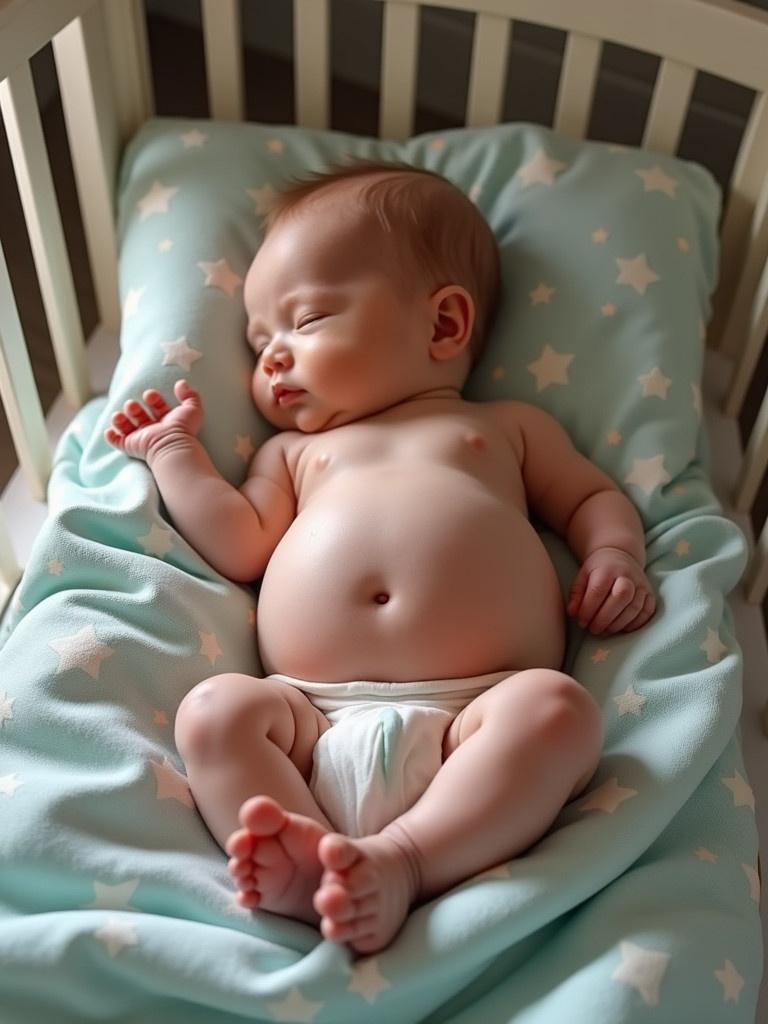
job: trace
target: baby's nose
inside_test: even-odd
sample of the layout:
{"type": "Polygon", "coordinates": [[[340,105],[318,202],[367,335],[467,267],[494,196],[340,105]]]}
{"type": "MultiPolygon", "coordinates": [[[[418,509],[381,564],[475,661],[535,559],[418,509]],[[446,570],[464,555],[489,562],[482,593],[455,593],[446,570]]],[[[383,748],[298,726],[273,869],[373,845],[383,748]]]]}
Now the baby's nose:
{"type": "Polygon", "coordinates": [[[288,348],[284,344],[272,342],[267,348],[262,355],[263,366],[267,372],[271,372],[275,368],[280,367],[284,368],[288,366],[292,365],[292,357],[288,348]]]}

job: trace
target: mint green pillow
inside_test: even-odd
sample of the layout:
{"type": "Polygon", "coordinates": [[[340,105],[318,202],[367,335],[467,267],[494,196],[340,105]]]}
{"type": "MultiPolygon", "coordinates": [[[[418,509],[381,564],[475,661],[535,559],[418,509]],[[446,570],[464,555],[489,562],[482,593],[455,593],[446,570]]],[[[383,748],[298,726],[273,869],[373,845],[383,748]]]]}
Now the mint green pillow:
{"type": "Polygon", "coordinates": [[[286,180],[351,157],[401,160],[442,173],[470,196],[494,230],[502,253],[502,303],[484,353],[464,391],[473,400],[509,398],[537,404],[557,417],[582,451],[608,471],[639,508],[647,530],[707,497],[700,426],[703,338],[716,276],[719,190],[708,172],[696,164],[624,147],[572,141],[542,127],[526,124],[446,131],[399,143],[289,127],[158,119],[147,123],[127,148],[120,187],[121,297],[123,306],[122,357],[111,388],[110,408],[152,384],[171,396],[173,381],[184,375],[202,392],[208,414],[202,437],[221,470],[233,483],[241,480],[253,451],[271,431],[252,405],[248,389],[253,358],[245,342],[242,280],[262,236],[262,215],[271,192],[286,180]]]}

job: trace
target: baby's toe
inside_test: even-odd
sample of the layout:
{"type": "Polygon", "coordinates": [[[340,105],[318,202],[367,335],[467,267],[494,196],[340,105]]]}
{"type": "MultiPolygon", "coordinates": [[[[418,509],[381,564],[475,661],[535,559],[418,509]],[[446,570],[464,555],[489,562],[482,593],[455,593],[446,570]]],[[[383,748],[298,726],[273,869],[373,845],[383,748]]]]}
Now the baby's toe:
{"type": "Polygon", "coordinates": [[[226,843],[225,850],[231,857],[242,859],[252,855],[254,844],[254,838],[251,832],[246,829],[241,829],[232,833],[226,843]]]}
{"type": "Polygon", "coordinates": [[[313,905],[320,914],[328,916],[339,922],[353,919],[356,915],[354,900],[343,886],[336,884],[324,885],[314,894],[313,905]]]}
{"type": "Polygon", "coordinates": [[[346,871],[354,865],[361,857],[360,852],[348,838],[338,833],[328,833],[321,838],[318,847],[318,856],[321,863],[326,869],[338,871],[346,871]]]}
{"type": "Polygon", "coordinates": [[[324,916],[321,922],[320,929],[325,938],[337,942],[356,942],[373,936],[377,923],[377,919],[373,917],[357,918],[349,922],[339,922],[324,916]]]}

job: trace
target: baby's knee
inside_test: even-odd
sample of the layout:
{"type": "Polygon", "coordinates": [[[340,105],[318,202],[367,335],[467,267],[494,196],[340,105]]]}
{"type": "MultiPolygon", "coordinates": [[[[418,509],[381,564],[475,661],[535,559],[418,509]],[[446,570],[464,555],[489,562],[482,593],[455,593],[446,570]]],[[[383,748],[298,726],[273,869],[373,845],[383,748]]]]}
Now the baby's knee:
{"type": "Polygon", "coordinates": [[[264,680],[237,673],[227,673],[209,678],[198,684],[185,695],[177,711],[174,730],[176,746],[183,760],[205,760],[237,745],[237,739],[246,729],[253,733],[255,723],[262,723],[267,729],[274,715],[276,699],[269,686],[264,680]]]}

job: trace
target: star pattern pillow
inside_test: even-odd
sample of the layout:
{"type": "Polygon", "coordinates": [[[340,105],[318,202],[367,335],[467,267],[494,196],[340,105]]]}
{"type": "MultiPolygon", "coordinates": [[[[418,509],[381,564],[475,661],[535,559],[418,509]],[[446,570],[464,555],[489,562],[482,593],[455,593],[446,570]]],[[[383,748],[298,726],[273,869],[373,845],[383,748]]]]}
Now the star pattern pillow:
{"type": "Polygon", "coordinates": [[[173,382],[184,375],[202,392],[208,414],[202,437],[223,474],[239,483],[255,450],[272,430],[253,408],[248,387],[253,360],[244,337],[243,279],[263,233],[263,215],[280,184],[333,163],[357,158],[401,160],[442,173],[466,193],[486,218],[499,241],[502,269],[502,303],[485,350],[464,391],[471,400],[510,398],[539,405],[559,419],[582,451],[609,472],[638,507],[647,530],[707,495],[695,493],[706,456],[700,424],[703,341],[716,274],[719,189],[707,171],[695,164],[626,147],[568,140],[543,127],[525,124],[427,134],[403,143],[286,127],[157,119],[146,124],[129,146],[123,165],[120,204],[122,331],[123,356],[113,381],[112,398],[120,401],[152,385],[171,395],[173,382]]]}

